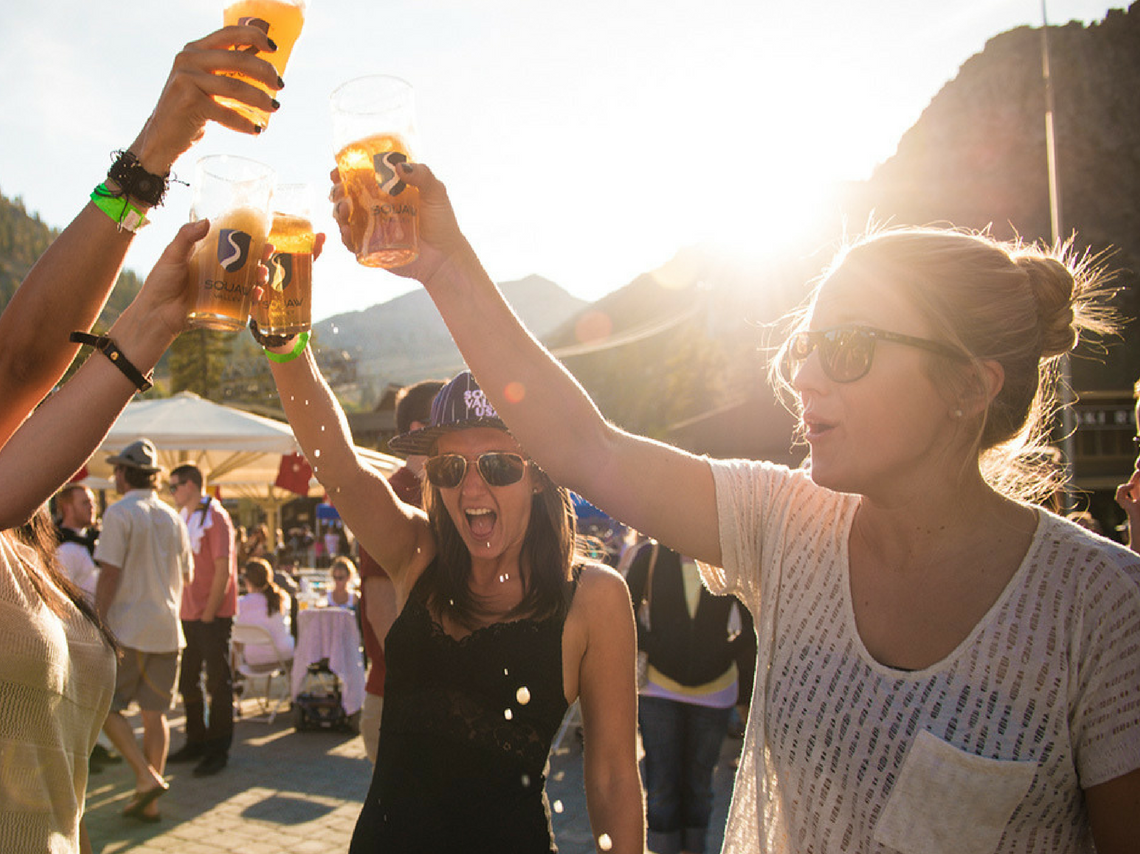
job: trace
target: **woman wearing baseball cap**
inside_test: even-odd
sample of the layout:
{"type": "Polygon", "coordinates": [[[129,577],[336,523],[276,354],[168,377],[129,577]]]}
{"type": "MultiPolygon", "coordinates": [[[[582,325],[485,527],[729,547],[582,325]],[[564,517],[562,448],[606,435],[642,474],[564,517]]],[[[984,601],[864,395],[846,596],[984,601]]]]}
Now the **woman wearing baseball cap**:
{"type": "Polygon", "coordinates": [[[543,773],[552,740],[570,704],[579,701],[585,733],[585,779],[591,824],[601,850],[642,852],[644,815],[636,752],[635,634],[629,597],[622,578],[608,567],[582,563],[576,555],[574,517],[568,493],[537,467],[510,433],[469,372],[460,373],[436,394],[428,426],[396,437],[389,445],[396,451],[425,456],[424,511],[399,501],[385,478],[357,457],[341,410],[303,340],[268,348],[281,400],[306,457],[347,525],[393,580],[399,613],[385,642],[387,673],[377,764],[350,851],[547,853],[554,850],[543,773]]]}

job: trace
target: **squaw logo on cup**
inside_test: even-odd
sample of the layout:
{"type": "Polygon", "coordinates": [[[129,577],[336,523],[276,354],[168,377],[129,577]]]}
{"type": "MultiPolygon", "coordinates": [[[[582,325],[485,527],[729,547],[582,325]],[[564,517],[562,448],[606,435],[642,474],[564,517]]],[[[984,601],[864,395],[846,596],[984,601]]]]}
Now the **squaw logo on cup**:
{"type": "Polygon", "coordinates": [[[281,291],[288,287],[293,281],[293,257],[291,253],[274,254],[269,262],[270,272],[270,284],[276,290],[281,291]]]}
{"type": "Polygon", "coordinates": [[[395,170],[396,165],[407,162],[407,156],[403,152],[395,151],[377,153],[373,157],[374,170],[378,178],[381,191],[391,196],[399,195],[407,188],[407,184],[400,179],[395,170]]]}
{"type": "Polygon", "coordinates": [[[235,272],[241,270],[248,259],[251,245],[252,238],[250,234],[235,229],[219,229],[219,235],[217,249],[217,257],[219,265],[227,272],[235,272]]]}

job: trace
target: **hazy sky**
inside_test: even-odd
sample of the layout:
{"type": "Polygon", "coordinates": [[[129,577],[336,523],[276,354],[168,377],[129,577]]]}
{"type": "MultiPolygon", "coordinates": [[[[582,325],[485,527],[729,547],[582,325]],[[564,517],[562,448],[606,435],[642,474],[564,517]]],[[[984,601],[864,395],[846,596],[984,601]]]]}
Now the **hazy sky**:
{"type": "MultiPolygon", "coordinates": [[[[392,73],[410,80],[417,90],[421,158],[447,183],[462,224],[493,278],[502,282],[537,272],[585,299],[595,299],[668,260],[682,246],[709,240],[760,252],[817,207],[822,188],[835,179],[865,179],[963,62],[1004,29],[1042,22],[1039,0],[796,0],[338,0],[312,0],[279,97],[283,107],[260,138],[248,138],[216,126],[174,171],[189,179],[195,159],[205,153],[239,153],[273,165],[284,182],[314,181],[324,194],[333,162],[327,95],[342,81],[367,73],[392,73]]],[[[89,0],[5,0],[0,9],[5,48],[0,57],[0,192],[19,197],[51,226],[65,226],[106,172],[110,151],[129,144],[147,117],[179,47],[221,25],[223,3],[183,0],[96,2],[89,0]]],[[[337,244],[315,267],[315,318],[384,302],[413,286],[406,280],[360,266],[337,244]]],[[[189,211],[189,189],[177,186],[128,256],[128,266],[144,275],[189,211]]],[[[1049,22],[1096,21],[1125,0],[1050,0],[1049,22]]]]}

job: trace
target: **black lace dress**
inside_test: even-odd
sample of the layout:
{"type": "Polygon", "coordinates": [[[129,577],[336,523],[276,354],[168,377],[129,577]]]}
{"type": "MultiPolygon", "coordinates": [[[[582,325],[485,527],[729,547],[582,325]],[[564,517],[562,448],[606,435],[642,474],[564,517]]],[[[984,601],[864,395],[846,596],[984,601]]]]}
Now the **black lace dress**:
{"type": "Polygon", "coordinates": [[[487,626],[458,641],[451,637],[432,618],[416,588],[390,630],[385,647],[387,670],[378,759],[370,788],[354,833],[349,854],[429,852],[488,852],[522,854],[555,852],[543,774],[550,746],[567,707],[563,691],[561,640],[564,619],[521,620],[487,626]]]}

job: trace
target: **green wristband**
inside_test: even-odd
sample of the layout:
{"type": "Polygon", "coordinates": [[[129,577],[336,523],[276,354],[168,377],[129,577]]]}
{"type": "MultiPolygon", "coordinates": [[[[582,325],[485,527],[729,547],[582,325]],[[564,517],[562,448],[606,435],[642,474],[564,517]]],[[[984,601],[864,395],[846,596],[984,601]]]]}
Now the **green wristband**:
{"type": "Polygon", "coordinates": [[[287,363],[293,361],[304,351],[308,344],[310,337],[310,331],[305,331],[300,333],[294,348],[290,353],[281,354],[273,352],[266,348],[263,349],[267,357],[271,360],[278,363],[287,363]]]}
{"type": "Polygon", "coordinates": [[[90,197],[92,202],[110,218],[116,223],[120,231],[125,230],[132,233],[136,233],[149,223],[142,211],[130,203],[129,199],[124,196],[114,196],[105,184],[99,184],[92,193],[90,197]]]}

